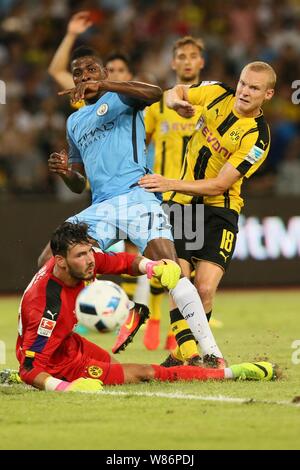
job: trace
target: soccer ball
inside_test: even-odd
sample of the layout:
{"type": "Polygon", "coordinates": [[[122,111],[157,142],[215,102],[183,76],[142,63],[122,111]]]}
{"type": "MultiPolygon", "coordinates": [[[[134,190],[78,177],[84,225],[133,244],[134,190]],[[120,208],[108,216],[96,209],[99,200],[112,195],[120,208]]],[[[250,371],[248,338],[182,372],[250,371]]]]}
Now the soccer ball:
{"type": "Polygon", "coordinates": [[[104,332],[113,330],[124,322],[129,312],[132,302],[130,302],[124,290],[116,284],[110,281],[96,280],[84,288],[77,297],[75,311],[78,321],[83,325],[91,329],[104,332]]]}

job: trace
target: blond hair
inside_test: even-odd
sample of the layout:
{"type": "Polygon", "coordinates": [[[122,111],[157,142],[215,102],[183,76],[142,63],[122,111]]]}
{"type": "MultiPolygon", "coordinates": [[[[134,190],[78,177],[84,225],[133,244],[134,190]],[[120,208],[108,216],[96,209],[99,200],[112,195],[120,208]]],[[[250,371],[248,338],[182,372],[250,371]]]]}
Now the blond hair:
{"type": "Polygon", "coordinates": [[[269,88],[273,89],[275,86],[277,77],[275,72],[272,66],[265,62],[260,61],[256,61],[250,63],[245,66],[243,70],[248,69],[249,69],[255,72],[263,72],[267,73],[269,77],[268,84],[268,88],[269,88]]]}
{"type": "Polygon", "coordinates": [[[202,56],[204,49],[204,43],[202,39],[200,38],[195,38],[191,36],[185,36],[185,37],[178,39],[175,43],[173,47],[173,57],[175,57],[176,53],[179,48],[184,46],[188,44],[191,44],[198,48],[199,51],[201,56],[202,56]]]}

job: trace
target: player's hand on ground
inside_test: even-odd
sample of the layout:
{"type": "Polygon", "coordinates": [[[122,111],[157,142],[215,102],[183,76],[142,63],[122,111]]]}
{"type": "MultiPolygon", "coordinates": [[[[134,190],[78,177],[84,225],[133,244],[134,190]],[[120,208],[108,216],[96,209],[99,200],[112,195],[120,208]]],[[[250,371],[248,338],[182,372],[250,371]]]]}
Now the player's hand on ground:
{"type": "Polygon", "coordinates": [[[155,277],[160,280],[160,283],[169,290],[175,288],[180,278],[181,274],[181,268],[177,263],[169,259],[165,259],[160,261],[154,261],[147,264],[147,278],[155,277]]]}
{"type": "Polygon", "coordinates": [[[64,175],[67,173],[68,169],[68,156],[67,151],[63,150],[60,152],[55,152],[51,154],[48,160],[48,167],[50,172],[55,173],[60,175],[64,175]]]}
{"type": "Polygon", "coordinates": [[[68,94],[70,95],[71,103],[76,103],[79,101],[84,99],[88,94],[92,92],[93,93],[98,92],[101,86],[101,82],[99,81],[88,81],[86,82],[82,82],[77,84],[76,87],[58,92],[58,95],[61,96],[68,94]]]}
{"type": "Polygon", "coordinates": [[[65,390],[67,392],[80,392],[91,393],[95,393],[99,392],[103,390],[103,384],[100,380],[96,379],[88,378],[83,378],[83,377],[75,380],[71,382],[65,390]]]}
{"type": "Polygon", "coordinates": [[[140,179],[138,183],[141,187],[151,192],[164,192],[171,191],[172,189],[172,180],[166,178],[158,174],[147,174],[140,179]]]}
{"type": "Polygon", "coordinates": [[[84,33],[93,23],[90,18],[90,12],[88,11],[80,11],[72,16],[68,24],[67,32],[70,34],[78,35],[84,33]]]}

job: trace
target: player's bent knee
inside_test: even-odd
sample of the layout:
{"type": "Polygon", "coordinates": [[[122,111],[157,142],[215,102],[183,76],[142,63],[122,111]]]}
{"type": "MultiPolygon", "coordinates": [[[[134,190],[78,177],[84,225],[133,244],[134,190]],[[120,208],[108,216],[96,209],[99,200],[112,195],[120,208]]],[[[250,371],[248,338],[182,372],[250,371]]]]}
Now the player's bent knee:
{"type": "MultiPolygon", "coordinates": [[[[198,298],[200,296],[199,295],[196,288],[191,282],[188,278],[183,278],[178,282],[180,288],[176,290],[176,303],[179,302],[185,302],[186,299],[190,297],[194,298],[195,294],[198,298]]],[[[174,292],[171,294],[174,295],[174,292]]]]}
{"type": "Polygon", "coordinates": [[[200,284],[196,286],[200,297],[203,303],[211,303],[215,294],[215,287],[211,285],[207,284],[200,284]]]}
{"type": "Polygon", "coordinates": [[[165,258],[178,262],[178,260],[174,244],[172,241],[164,238],[157,238],[149,241],[144,253],[145,256],[153,260],[159,260],[165,258]]]}

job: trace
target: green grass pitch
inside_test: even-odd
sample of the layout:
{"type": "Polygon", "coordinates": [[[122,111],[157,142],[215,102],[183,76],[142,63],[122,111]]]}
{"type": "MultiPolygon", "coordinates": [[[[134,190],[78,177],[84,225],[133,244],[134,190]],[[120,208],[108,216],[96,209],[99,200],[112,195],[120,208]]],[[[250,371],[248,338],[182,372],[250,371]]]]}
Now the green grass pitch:
{"type": "MultiPolygon", "coordinates": [[[[285,375],[281,380],[273,382],[230,382],[157,383],[105,388],[109,392],[127,392],[123,394],[97,395],[46,393],[27,389],[22,386],[0,387],[0,449],[178,449],[299,449],[300,407],[292,404],[291,400],[300,393],[300,364],[293,363],[292,356],[300,363],[300,350],[292,349],[292,343],[300,338],[299,317],[300,291],[275,291],[241,292],[218,292],[213,315],[224,323],[223,329],[212,329],[229,363],[256,360],[266,357],[280,365],[285,375]],[[219,397],[253,399],[246,403],[219,401],[208,401],[208,397],[219,397]]],[[[14,351],[17,323],[18,298],[1,297],[0,302],[0,337],[2,353],[5,344],[6,350],[6,364],[0,367],[17,367],[14,351]]],[[[159,363],[167,356],[162,348],[153,352],[147,351],[142,344],[143,331],[140,331],[126,351],[117,356],[121,362],[159,363]]],[[[101,335],[89,334],[89,338],[109,350],[116,338],[113,334],[101,335]]],[[[163,345],[168,323],[167,300],[164,305],[161,341],[163,345]]]]}

